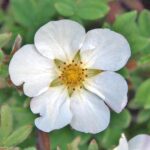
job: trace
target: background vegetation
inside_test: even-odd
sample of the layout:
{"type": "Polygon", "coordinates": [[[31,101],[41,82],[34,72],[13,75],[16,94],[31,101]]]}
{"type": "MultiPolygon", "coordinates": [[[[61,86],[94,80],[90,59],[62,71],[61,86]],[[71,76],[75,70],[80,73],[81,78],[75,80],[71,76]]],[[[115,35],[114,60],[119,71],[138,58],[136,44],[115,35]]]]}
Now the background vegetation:
{"type": "Polygon", "coordinates": [[[87,31],[94,28],[109,28],[124,35],[126,37],[130,44],[132,52],[132,56],[125,68],[119,71],[126,79],[128,81],[129,89],[128,95],[129,101],[126,109],[119,114],[112,112],[111,115],[111,121],[109,127],[104,131],[95,135],[81,133],[71,129],[70,126],[49,133],[50,139],[51,150],[98,150],[98,149],[105,150],[111,149],[117,145],[120,137],[121,133],[125,133],[128,139],[138,134],[143,133],[150,134],[150,56],[150,4],[149,0],[79,0],[0,0],[0,145],[0,149],[19,150],[35,150],[37,141],[40,136],[34,125],[34,119],[36,116],[32,114],[29,107],[30,99],[23,94],[21,87],[17,88],[12,85],[9,78],[8,69],[9,60],[17,48],[22,44],[33,43],[34,34],[39,27],[51,20],[56,20],[64,18],[75,20],[84,25],[87,31]]]}

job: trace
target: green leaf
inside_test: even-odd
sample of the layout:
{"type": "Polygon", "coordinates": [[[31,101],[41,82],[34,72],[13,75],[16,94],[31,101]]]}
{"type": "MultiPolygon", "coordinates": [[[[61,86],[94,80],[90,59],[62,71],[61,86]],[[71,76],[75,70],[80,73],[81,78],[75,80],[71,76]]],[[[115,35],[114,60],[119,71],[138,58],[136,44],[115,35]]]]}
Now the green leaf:
{"type": "Polygon", "coordinates": [[[140,14],[139,19],[138,23],[139,21],[139,28],[141,32],[142,35],[146,37],[150,38],[150,29],[149,31],[150,23],[150,11],[146,10],[143,10],[140,14]]]}
{"type": "Polygon", "coordinates": [[[21,1],[15,0],[11,0],[11,5],[14,17],[16,21],[24,26],[31,27],[32,25],[33,23],[34,25],[35,20],[34,15],[35,17],[35,5],[36,5],[34,0],[29,0],[25,2],[24,0],[19,0],[21,1]],[[28,10],[32,10],[32,14],[30,11],[28,10]]]}
{"type": "Polygon", "coordinates": [[[107,5],[104,3],[98,0],[92,0],[94,1],[88,0],[81,0],[80,2],[79,0],[78,7],[78,11],[76,12],[78,16],[79,16],[83,19],[89,20],[93,20],[98,19],[103,17],[108,13],[109,9],[108,5],[107,5]]]}
{"type": "Polygon", "coordinates": [[[116,113],[112,113],[110,124],[108,128],[103,132],[97,135],[97,138],[100,144],[98,144],[106,149],[110,149],[113,148],[114,145],[117,145],[119,139],[121,134],[122,134],[123,130],[128,127],[131,121],[131,116],[128,110],[124,109],[121,113],[117,114],[116,113]]]}
{"type": "Polygon", "coordinates": [[[36,116],[28,109],[30,108],[24,108],[16,107],[12,107],[12,111],[14,115],[14,121],[17,123],[13,126],[15,126],[15,128],[19,128],[18,127],[30,124],[34,125],[32,124],[34,124],[34,120],[36,116]]]}
{"type": "Polygon", "coordinates": [[[48,22],[52,16],[53,16],[55,12],[52,4],[52,0],[27,0],[29,1],[23,0],[19,0],[21,1],[15,0],[11,0],[11,9],[15,20],[23,26],[26,27],[28,27],[28,30],[32,28],[33,29],[35,30],[37,26],[38,27],[42,25],[41,24],[48,22]],[[30,11],[28,10],[32,10],[32,14],[30,11]]]}
{"type": "Polygon", "coordinates": [[[114,24],[113,25],[113,30],[114,30],[124,35],[127,39],[131,47],[132,52],[134,53],[138,52],[142,50],[148,46],[150,41],[145,37],[141,35],[139,29],[138,25],[136,21],[137,17],[137,13],[136,11],[132,11],[132,12],[125,13],[117,17],[114,24]]]}
{"type": "Polygon", "coordinates": [[[1,17],[0,23],[2,23],[5,19],[6,16],[3,10],[1,8],[0,11],[0,19],[1,17]]]}
{"type": "Polygon", "coordinates": [[[14,38],[18,34],[22,35],[25,42],[31,43],[32,42],[33,44],[33,38],[37,29],[41,27],[44,24],[50,21],[53,16],[54,16],[55,12],[55,10],[53,4],[53,0],[26,0],[11,0],[9,6],[9,15],[7,16],[7,20],[5,26],[15,34],[13,34],[14,38]],[[31,11],[29,11],[30,9],[31,11]],[[32,13],[30,12],[32,11],[32,13]]]}
{"type": "Polygon", "coordinates": [[[122,128],[127,128],[129,125],[131,121],[131,115],[127,109],[124,110],[120,113],[119,114],[113,113],[112,112],[110,127],[116,127],[117,124],[117,128],[124,129],[122,128]]]}
{"type": "Polygon", "coordinates": [[[134,100],[135,104],[139,106],[140,107],[142,107],[146,109],[150,109],[150,79],[148,79],[142,83],[137,90],[134,100]]]}
{"type": "Polygon", "coordinates": [[[124,13],[116,18],[115,22],[112,27],[114,28],[112,29],[124,35],[127,39],[129,43],[133,54],[137,54],[136,53],[141,51],[141,52],[145,53],[149,52],[150,44],[150,39],[148,35],[149,35],[148,30],[149,32],[149,26],[150,23],[149,18],[148,20],[150,12],[145,10],[143,11],[142,11],[139,17],[139,19],[136,11],[128,12],[129,13],[124,13]],[[127,24],[131,23],[130,24],[130,25],[127,24]],[[146,35],[145,33],[146,31],[146,35]]]}
{"type": "Polygon", "coordinates": [[[68,3],[62,2],[56,2],[54,6],[55,6],[56,10],[62,15],[68,17],[72,16],[73,14],[74,16],[74,9],[72,5],[68,3]]]}
{"type": "Polygon", "coordinates": [[[150,118],[150,110],[141,110],[138,115],[137,120],[138,123],[143,123],[149,120],[150,118]]]}
{"type": "Polygon", "coordinates": [[[130,34],[132,35],[128,37],[132,51],[134,52],[132,53],[136,53],[141,51],[142,52],[148,45],[149,47],[150,42],[149,39],[146,38],[141,36],[140,34],[132,33],[134,34],[130,34]]]}
{"type": "Polygon", "coordinates": [[[141,56],[141,57],[138,61],[138,62],[140,65],[149,64],[150,62],[150,54],[148,54],[141,56]]]}
{"type": "Polygon", "coordinates": [[[18,147],[0,147],[0,150],[20,150],[20,148],[18,147]]]}
{"type": "Polygon", "coordinates": [[[25,126],[21,127],[16,130],[7,138],[3,141],[3,145],[6,146],[15,146],[19,144],[24,141],[28,137],[32,130],[32,126],[30,125],[25,126]]]}
{"type": "Polygon", "coordinates": [[[123,131],[122,129],[118,128],[117,124],[116,123],[116,127],[112,128],[106,128],[108,129],[104,132],[102,137],[98,138],[100,143],[100,146],[104,147],[106,149],[110,149],[114,147],[114,145],[117,145],[120,137],[123,131]]]}
{"type": "Polygon", "coordinates": [[[57,145],[58,147],[59,145],[62,150],[66,150],[67,148],[67,144],[71,143],[76,137],[81,137],[80,144],[80,146],[86,145],[86,143],[90,140],[91,136],[91,134],[87,134],[75,131],[76,130],[73,130],[68,126],[62,129],[58,130],[57,130],[53,132],[51,132],[51,149],[56,149],[57,145]]]}
{"type": "Polygon", "coordinates": [[[4,34],[0,34],[0,48],[1,48],[6,45],[9,41],[11,37],[12,34],[10,33],[2,33],[4,34]]]}
{"type": "Polygon", "coordinates": [[[0,48],[0,64],[1,64],[4,58],[4,54],[2,50],[0,48]]]}
{"type": "Polygon", "coordinates": [[[74,16],[69,17],[70,19],[75,21],[83,25],[84,24],[82,19],[78,16],[76,15],[72,15],[74,16]]]}
{"type": "Polygon", "coordinates": [[[1,107],[0,118],[1,119],[0,122],[1,123],[0,126],[1,124],[0,129],[0,138],[1,140],[0,141],[6,138],[11,133],[13,125],[13,120],[12,113],[9,106],[8,105],[4,105],[1,107]]]}
{"type": "Polygon", "coordinates": [[[8,77],[8,65],[3,64],[1,65],[0,66],[0,73],[1,77],[5,78],[8,77]]]}
{"type": "Polygon", "coordinates": [[[92,140],[89,145],[88,150],[98,150],[98,145],[96,141],[94,140],[92,140]]]}
{"type": "Polygon", "coordinates": [[[53,132],[51,132],[51,148],[53,149],[57,149],[55,148],[59,145],[62,150],[64,149],[65,150],[67,149],[67,144],[71,142],[75,137],[73,134],[74,132],[74,130],[71,130],[67,127],[64,128],[59,130],[57,130],[53,132]]]}
{"type": "Polygon", "coordinates": [[[122,75],[126,78],[130,77],[129,76],[129,70],[126,68],[123,68],[117,72],[122,75]]]}
{"type": "Polygon", "coordinates": [[[36,148],[34,147],[29,147],[27,148],[23,149],[25,150],[36,150],[36,148]]]}
{"type": "Polygon", "coordinates": [[[138,28],[135,21],[137,17],[137,12],[135,11],[131,11],[133,12],[125,13],[117,17],[113,25],[113,29],[117,30],[118,31],[125,33],[123,34],[125,35],[129,34],[129,35],[134,32],[136,33],[138,30],[138,28]],[[129,23],[130,23],[130,27],[126,25],[129,23]]]}

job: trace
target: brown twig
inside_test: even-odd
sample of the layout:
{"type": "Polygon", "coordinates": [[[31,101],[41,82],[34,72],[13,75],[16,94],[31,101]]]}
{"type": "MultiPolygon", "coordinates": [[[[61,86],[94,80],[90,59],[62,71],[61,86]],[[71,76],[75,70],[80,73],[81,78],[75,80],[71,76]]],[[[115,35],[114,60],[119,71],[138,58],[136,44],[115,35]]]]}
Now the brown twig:
{"type": "Polygon", "coordinates": [[[121,4],[117,1],[110,1],[109,4],[110,10],[108,14],[106,20],[108,21],[106,22],[113,23],[115,21],[116,17],[117,16],[123,12],[124,10],[124,9],[121,4]]]}
{"type": "Polygon", "coordinates": [[[18,34],[13,45],[12,50],[10,56],[12,57],[16,51],[18,51],[20,48],[22,43],[22,39],[21,35],[18,34]]]}
{"type": "Polygon", "coordinates": [[[141,1],[139,0],[119,0],[119,2],[120,2],[125,6],[129,8],[127,9],[135,10],[139,11],[139,12],[143,10],[144,8],[144,7],[141,1]]]}
{"type": "Polygon", "coordinates": [[[41,131],[37,129],[37,150],[50,150],[50,141],[48,133],[41,131]]]}

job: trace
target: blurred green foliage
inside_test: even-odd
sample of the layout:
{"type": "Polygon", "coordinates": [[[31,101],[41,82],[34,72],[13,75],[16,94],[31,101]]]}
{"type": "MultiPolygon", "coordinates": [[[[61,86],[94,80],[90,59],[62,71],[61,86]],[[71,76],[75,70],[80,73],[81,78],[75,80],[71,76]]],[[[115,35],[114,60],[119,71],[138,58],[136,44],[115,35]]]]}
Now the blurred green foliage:
{"type": "Polygon", "coordinates": [[[13,127],[13,117],[10,107],[8,105],[4,105],[1,107],[0,116],[1,120],[0,121],[1,122],[0,129],[0,146],[1,148],[14,147],[21,143],[22,142],[28,137],[32,130],[32,126],[31,125],[27,125],[21,126],[14,130],[13,127]]]}
{"type": "Polygon", "coordinates": [[[17,35],[20,34],[23,40],[23,43],[33,43],[36,30],[41,26],[51,20],[56,20],[64,18],[75,20],[84,25],[87,30],[95,28],[109,28],[124,35],[126,37],[130,44],[132,52],[132,56],[127,66],[118,72],[125,77],[129,84],[129,102],[127,108],[119,114],[112,112],[110,125],[106,130],[98,134],[94,135],[81,133],[71,129],[69,126],[62,129],[54,131],[50,133],[51,145],[52,150],[57,149],[66,150],[86,150],[111,149],[117,145],[120,137],[121,133],[125,132],[129,139],[139,133],[150,133],[150,54],[150,10],[143,9],[140,13],[134,10],[127,12],[124,8],[117,16],[113,23],[110,23],[107,17],[111,12],[110,9],[109,0],[11,0],[6,10],[0,8],[0,103],[1,107],[0,120],[0,147],[8,147],[11,149],[35,150],[36,140],[35,127],[32,131],[32,126],[34,123],[34,119],[36,116],[32,114],[29,108],[29,104],[30,100],[25,96],[23,94],[20,89],[16,89],[10,82],[8,72],[9,55],[11,52],[14,41],[17,35]]]}

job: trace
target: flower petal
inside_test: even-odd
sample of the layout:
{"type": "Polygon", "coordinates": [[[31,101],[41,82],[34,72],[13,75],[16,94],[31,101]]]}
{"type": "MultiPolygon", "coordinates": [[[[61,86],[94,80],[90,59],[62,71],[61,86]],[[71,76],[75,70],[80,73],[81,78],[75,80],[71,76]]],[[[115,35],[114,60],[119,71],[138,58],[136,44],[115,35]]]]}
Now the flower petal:
{"type": "Polygon", "coordinates": [[[130,47],[126,39],[121,35],[108,29],[96,29],[89,31],[86,36],[85,40],[81,49],[81,55],[83,62],[85,62],[87,66],[91,67],[89,68],[94,68],[102,70],[115,71],[116,71],[122,68],[127,62],[131,54],[130,47]]]}
{"type": "Polygon", "coordinates": [[[150,136],[145,134],[141,134],[141,135],[136,136],[129,141],[129,150],[149,150],[150,148],[150,136]]]}
{"type": "Polygon", "coordinates": [[[120,138],[119,145],[113,150],[128,150],[128,143],[126,138],[124,134],[122,134],[122,137],[120,138]]]}
{"type": "Polygon", "coordinates": [[[50,87],[48,91],[39,96],[32,99],[30,105],[30,107],[33,113],[38,113],[42,116],[35,120],[36,127],[43,131],[48,132],[52,131],[52,130],[61,128],[65,126],[71,122],[72,116],[70,109],[70,101],[68,98],[67,92],[65,88],[62,86],[59,87],[51,88],[50,87]]]}
{"type": "Polygon", "coordinates": [[[71,125],[74,129],[87,133],[97,133],[102,131],[107,128],[108,125],[110,120],[110,112],[108,108],[100,98],[86,90],[82,90],[79,92],[77,92],[72,95],[71,100],[71,110],[73,114],[73,119],[72,117],[71,125]]]}
{"type": "Polygon", "coordinates": [[[120,75],[114,72],[106,71],[107,72],[103,72],[98,75],[88,79],[86,83],[85,82],[85,87],[89,90],[102,98],[115,112],[121,112],[124,107],[126,106],[127,102],[127,95],[128,87],[126,82],[124,78],[120,75]]]}
{"type": "Polygon", "coordinates": [[[37,32],[35,36],[35,45],[39,52],[43,55],[47,57],[52,59],[56,59],[56,58],[64,61],[68,60],[72,60],[74,56],[79,49],[82,42],[85,36],[85,30],[81,25],[76,22],[69,20],[61,20],[57,21],[51,21],[45,25],[40,28],[37,32]]]}
{"type": "Polygon", "coordinates": [[[25,45],[16,52],[10,62],[9,67],[9,71],[10,77],[13,83],[17,86],[18,86],[24,83],[24,86],[23,86],[25,94],[31,97],[36,96],[47,90],[51,81],[55,77],[53,77],[55,73],[54,72],[52,68],[53,68],[52,62],[48,59],[44,57],[38,53],[33,45],[25,45]]]}

